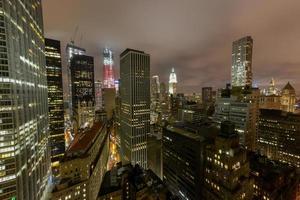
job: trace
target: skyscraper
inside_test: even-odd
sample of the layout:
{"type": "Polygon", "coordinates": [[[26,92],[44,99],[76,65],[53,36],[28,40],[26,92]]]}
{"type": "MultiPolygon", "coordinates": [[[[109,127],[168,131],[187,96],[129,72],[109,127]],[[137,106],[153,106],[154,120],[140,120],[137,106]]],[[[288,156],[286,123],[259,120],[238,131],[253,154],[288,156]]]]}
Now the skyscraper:
{"type": "MultiPolygon", "coordinates": [[[[65,120],[66,122],[66,133],[71,134],[74,134],[73,130],[73,126],[72,121],[73,118],[72,113],[73,115],[72,107],[73,109],[72,100],[72,90],[71,71],[71,60],[74,55],[85,55],[86,51],[86,50],[77,46],[75,46],[74,42],[71,42],[71,44],[67,44],[66,49],[66,53],[68,68],[68,83],[69,91],[66,99],[64,100],[68,102],[68,107],[66,115],[65,114],[66,118],[65,120]]],[[[72,135],[67,136],[70,138],[73,138],[72,135]]]]}
{"type": "Polygon", "coordinates": [[[252,57],[253,39],[249,35],[238,40],[233,42],[232,47],[232,58],[231,79],[231,83],[232,87],[243,87],[247,86],[251,87],[252,85],[252,57]]]}
{"type": "Polygon", "coordinates": [[[48,145],[48,110],[47,87],[47,78],[46,74],[43,29],[42,5],[41,0],[21,1],[5,1],[1,0],[0,3],[0,66],[0,156],[0,199],[13,199],[32,200],[41,199],[44,194],[50,171],[50,153],[48,145]]]}
{"type": "Polygon", "coordinates": [[[169,94],[171,95],[176,94],[177,90],[177,78],[174,68],[172,68],[172,72],[170,73],[169,80],[169,94]]]}
{"type": "Polygon", "coordinates": [[[74,125],[75,133],[78,129],[93,125],[94,118],[95,114],[95,98],[94,75],[94,58],[89,56],[83,55],[74,55],[71,60],[71,72],[72,94],[72,105],[74,125]]]}
{"type": "Polygon", "coordinates": [[[105,48],[103,52],[103,84],[103,88],[115,88],[115,82],[114,71],[113,67],[114,67],[113,53],[110,49],[106,48],[105,48]]]}
{"type": "Polygon", "coordinates": [[[45,43],[46,66],[47,72],[48,94],[49,118],[49,142],[51,150],[51,158],[53,173],[56,174],[59,166],[59,161],[62,157],[64,153],[65,149],[64,124],[64,113],[63,92],[62,73],[61,52],[61,48],[60,41],[45,38],[45,43]]]}
{"type": "Polygon", "coordinates": [[[138,164],[144,168],[147,168],[147,135],[150,131],[150,55],[138,50],[126,49],[120,56],[120,73],[121,83],[120,87],[121,107],[121,155],[123,161],[131,161],[132,165],[138,164]]]}
{"type": "Polygon", "coordinates": [[[210,103],[212,102],[213,98],[212,91],[213,93],[212,88],[213,87],[203,87],[202,90],[202,102],[203,104],[210,103]]]}
{"type": "Polygon", "coordinates": [[[156,76],[152,76],[151,83],[151,89],[150,87],[151,95],[151,103],[150,107],[151,115],[150,114],[151,124],[157,123],[156,122],[158,121],[158,117],[160,110],[160,89],[159,76],[155,75],[156,76]]]}
{"type": "Polygon", "coordinates": [[[97,80],[99,81],[95,81],[95,110],[100,110],[102,107],[102,89],[103,85],[101,81],[97,80]]]}

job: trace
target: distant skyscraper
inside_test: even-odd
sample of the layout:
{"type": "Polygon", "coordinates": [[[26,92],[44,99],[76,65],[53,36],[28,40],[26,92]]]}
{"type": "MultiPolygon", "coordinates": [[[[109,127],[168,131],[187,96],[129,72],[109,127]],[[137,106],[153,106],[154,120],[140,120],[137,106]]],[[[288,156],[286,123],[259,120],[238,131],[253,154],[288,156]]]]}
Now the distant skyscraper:
{"type": "Polygon", "coordinates": [[[59,166],[59,161],[62,157],[64,153],[65,149],[64,123],[64,111],[63,92],[62,73],[61,52],[61,48],[60,41],[45,38],[45,43],[46,66],[47,72],[48,94],[49,118],[49,140],[51,151],[51,159],[53,172],[55,175],[59,166]]]}
{"type": "Polygon", "coordinates": [[[6,1],[0,0],[0,41],[1,45],[0,52],[0,137],[0,199],[19,200],[31,200],[42,199],[44,194],[50,172],[50,153],[48,143],[48,111],[47,80],[45,62],[42,4],[41,0],[21,1],[6,1]]]}
{"type": "Polygon", "coordinates": [[[106,48],[105,48],[103,52],[103,56],[104,60],[103,61],[103,88],[115,88],[115,83],[114,70],[114,66],[113,53],[110,49],[106,48]]]}
{"type": "Polygon", "coordinates": [[[95,98],[94,75],[94,61],[93,57],[88,56],[84,55],[74,55],[71,60],[71,72],[72,94],[72,101],[73,119],[75,123],[75,130],[79,128],[83,128],[92,125],[94,120],[95,108],[95,98]]]}
{"type": "Polygon", "coordinates": [[[231,79],[232,87],[242,87],[247,86],[252,87],[252,56],[253,40],[251,36],[247,36],[245,37],[233,42],[232,49],[232,58],[231,79]]]}
{"type": "Polygon", "coordinates": [[[169,93],[170,95],[175,94],[176,94],[177,90],[177,78],[174,68],[172,68],[172,72],[170,73],[169,80],[169,93]]]}
{"type": "Polygon", "coordinates": [[[138,50],[126,49],[120,56],[120,73],[121,83],[120,87],[121,105],[121,156],[123,157],[123,161],[131,161],[132,165],[138,164],[144,168],[147,168],[147,134],[150,133],[150,55],[138,50]]]}
{"type": "Polygon", "coordinates": [[[155,76],[152,76],[151,83],[151,107],[150,105],[151,113],[150,117],[151,119],[151,124],[156,123],[158,119],[158,114],[160,111],[160,87],[159,78],[156,74],[155,76]]]}
{"type": "Polygon", "coordinates": [[[102,82],[98,80],[99,81],[95,81],[95,110],[100,110],[102,107],[102,88],[103,86],[102,82]]]}
{"type": "Polygon", "coordinates": [[[211,103],[213,99],[213,94],[212,87],[203,87],[202,90],[202,103],[211,103]]]}

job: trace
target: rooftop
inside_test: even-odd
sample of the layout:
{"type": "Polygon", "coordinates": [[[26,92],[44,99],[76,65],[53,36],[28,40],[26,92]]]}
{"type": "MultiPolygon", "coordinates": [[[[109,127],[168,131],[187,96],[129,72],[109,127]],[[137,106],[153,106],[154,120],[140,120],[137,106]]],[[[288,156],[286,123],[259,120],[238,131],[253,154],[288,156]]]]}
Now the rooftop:
{"type": "Polygon", "coordinates": [[[101,131],[105,126],[103,125],[106,125],[100,122],[95,122],[93,126],[90,128],[75,136],[74,140],[73,141],[70,145],[66,152],[67,157],[71,155],[72,156],[75,152],[78,156],[79,153],[81,155],[86,153],[92,145],[96,139],[96,137],[101,131]]]}
{"type": "Polygon", "coordinates": [[[123,176],[126,176],[128,181],[129,181],[130,185],[134,187],[136,191],[138,191],[148,187],[150,193],[152,194],[159,193],[166,188],[163,184],[163,182],[150,170],[144,170],[140,167],[138,165],[134,166],[130,164],[129,164],[122,166],[119,162],[118,166],[107,172],[105,175],[98,195],[99,197],[122,189],[122,184],[126,184],[121,182],[126,179],[123,178],[123,176]]]}
{"type": "Polygon", "coordinates": [[[286,90],[295,91],[294,87],[289,83],[291,82],[289,82],[284,86],[283,90],[286,90]]]}
{"type": "Polygon", "coordinates": [[[183,122],[176,123],[172,125],[167,126],[167,129],[170,131],[178,133],[183,135],[189,138],[194,140],[203,141],[206,139],[212,139],[216,137],[219,132],[218,128],[211,122],[209,121],[203,121],[199,123],[190,123],[186,122],[182,123],[183,122]]]}
{"type": "Polygon", "coordinates": [[[146,54],[142,51],[128,48],[127,49],[123,51],[120,55],[120,57],[122,57],[127,54],[127,53],[132,52],[143,54],[146,54]]]}

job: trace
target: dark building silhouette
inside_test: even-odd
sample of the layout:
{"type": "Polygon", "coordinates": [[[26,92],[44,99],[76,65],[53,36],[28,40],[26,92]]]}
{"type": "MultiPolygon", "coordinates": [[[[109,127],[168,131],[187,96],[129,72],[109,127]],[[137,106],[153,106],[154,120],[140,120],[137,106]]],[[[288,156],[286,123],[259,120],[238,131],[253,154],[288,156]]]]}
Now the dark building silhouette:
{"type": "Polygon", "coordinates": [[[45,43],[46,66],[47,72],[48,93],[49,121],[49,140],[51,151],[51,162],[54,175],[58,173],[59,161],[63,156],[65,151],[64,123],[64,111],[63,92],[62,73],[61,52],[61,48],[60,41],[45,38],[45,43]]]}
{"type": "Polygon", "coordinates": [[[202,90],[202,103],[204,104],[211,103],[213,99],[213,94],[212,87],[203,87],[202,90]]]}
{"type": "Polygon", "coordinates": [[[185,123],[178,123],[173,125],[169,125],[163,129],[163,179],[171,192],[181,199],[187,199],[194,200],[203,198],[201,189],[203,185],[204,165],[204,161],[203,156],[205,148],[208,143],[210,137],[214,137],[217,133],[217,129],[209,124],[196,125],[185,123]],[[205,139],[207,135],[208,139],[205,139]]]}
{"type": "Polygon", "coordinates": [[[251,176],[253,177],[254,181],[253,185],[254,193],[253,191],[254,196],[253,199],[256,200],[264,199],[265,200],[281,200],[279,199],[293,200],[299,198],[300,193],[299,182],[300,176],[299,171],[297,171],[295,167],[292,167],[287,164],[269,160],[267,157],[252,153],[249,153],[250,161],[251,176]]]}

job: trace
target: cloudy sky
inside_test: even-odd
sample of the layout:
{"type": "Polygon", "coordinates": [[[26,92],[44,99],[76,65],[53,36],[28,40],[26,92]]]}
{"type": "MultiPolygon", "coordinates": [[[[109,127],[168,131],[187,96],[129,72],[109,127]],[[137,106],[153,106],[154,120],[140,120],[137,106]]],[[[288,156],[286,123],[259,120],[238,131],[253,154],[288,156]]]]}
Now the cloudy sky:
{"type": "Polygon", "coordinates": [[[161,81],[167,81],[169,73],[174,66],[179,82],[179,92],[199,92],[203,86],[223,87],[230,79],[231,57],[231,45],[233,41],[247,35],[251,35],[254,40],[253,68],[254,82],[259,86],[266,86],[273,76],[279,88],[289,80],[299,93],[300,89],[300,0],[294,0],[151,0],[43,0],[45,36],[62,41],[62,46],[64,50],[66,42],[70,41],[77,26],[78,31],[75,41],[79,45],[87,49],[88,54],[95,57],[96,79],[102,79],[101,51],[106,46],[112,48],[115,53],[116,71],[118,77],[119,65],[119,54],[126,48],[133,48],[145,51],[151,55],[151,74],[159,74],[161,81]]]}

